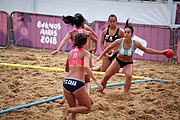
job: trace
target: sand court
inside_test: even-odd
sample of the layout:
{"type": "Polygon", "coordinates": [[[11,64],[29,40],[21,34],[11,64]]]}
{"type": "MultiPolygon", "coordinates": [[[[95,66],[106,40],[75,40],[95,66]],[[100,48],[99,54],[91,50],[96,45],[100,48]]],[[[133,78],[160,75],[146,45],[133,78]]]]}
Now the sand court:
{"type": "MultiPolygon", "coordinates": [[[[171,63],[153,62],[141,61],[134,61],[133,76],[140,76],[143,78],[133,78],[133,80],[143,80],[146,78],[151,78],[156,79],[167,80],[170,82],[159,82],[155,81],[143,82],[132,84],[130,94],[126,99],[123,95],[123,86],[117,86],[109,87],[104,90],[105,94],[98,93],[96,89],[92,89],[90,95],[94,103],[92,110],[89,114],[85,115],[79,114],[76,119],[85,120],[132,120],[170,120],[168,119],[176,120],[180,120],[180,65],[175,64],[171,63]]],[[[67,54],[62,52],[55,56],[50,55],[51,51],[47,50],[43,50],[15,47],[16,48],[2,49],[0,51],[0,63],[6,63],[22,65],[33,66],[38,66],[45,69],[14,66],[0,65],[0,110],[4,110],[15,107],[39,101],[48,99],[53,97],[58,96],[63,94],[62,86],[63,80],[66,74],[63,70],[65,66],[65,63],[67,54]],[[52,69],[50,68],[57,68],[57,70],[52,69]]],[[[53,102],[49,102],[44,104],[36,105],[31,107],[13,111],[0,115],[0,119],[5,120],[9,119],[18,120],[23,120],[25,119],[30,120],[34,119],[43,120],[51,120],[62,119],[63,115],[63,110],[67,105],[67,103],[61,106],[57,103],[53,102]]],[[[115,84],[119,82],[124,82],[124,76],[116,74],[107,82],[110,83],[115,84]]],[[[95,74],[99,81],[101,80],[103,75],[101,74],[95,74]]],[[[93,80],[91,82],[93,87],[94,85],[93,80]]],[[[97,65],[101,63],[100,62],[95,64],[97,65]]]]}

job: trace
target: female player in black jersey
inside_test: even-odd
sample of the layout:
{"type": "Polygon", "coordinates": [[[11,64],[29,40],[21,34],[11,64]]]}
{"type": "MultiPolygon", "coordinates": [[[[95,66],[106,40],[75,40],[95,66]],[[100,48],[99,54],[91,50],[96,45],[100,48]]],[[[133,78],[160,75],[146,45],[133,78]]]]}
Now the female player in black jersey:
{"type": "MultiPolygon", "coordinates": [[[[112,14],[108,17],[108,24],[109,22],[108,28],[105,28],[102,33],[101,44],[101,49],[104,51],[105,48],[107,47],[117,39],[124,37],[124,34],[122,30],[117,27],[117,19],[116,15],[112,14]]],[[[101,71],[105,72],[106,70],[112,62],[116,56],[117,54],[117,50],[116,52],[113,48],[109,50],[105,56],[103,56],[102,61],[103,59],[102,64],[101,66],[93,67],[92,70],[97,71],[101,71]]]]}

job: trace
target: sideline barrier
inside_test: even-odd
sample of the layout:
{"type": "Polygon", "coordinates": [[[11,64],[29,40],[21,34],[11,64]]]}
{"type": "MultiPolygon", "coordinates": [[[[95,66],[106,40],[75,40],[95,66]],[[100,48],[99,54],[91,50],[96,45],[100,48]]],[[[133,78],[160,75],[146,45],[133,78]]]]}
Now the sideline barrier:
{"type": "MultiPolygon", "coordinates": [[[[145,40],[146,40],[148,49],[149,48],[154,48],[152,49],[162,50],[170,48],[171,36],[171,28],[167,26],[163,26],[147,25],[133,24],[134,31],[134,35],[135,35],[145,40]]],[[[99,37],[98,38],[98,45],[96,54],[99,55],[102,53],[101,47],[100,46],[101,42],[102,32],[108,26],[108,22],[106,21],[95,21],[92,23],[94,27],[93,27],[95,32],[96,32],[99,37]]],[[[136,60],[147,60],[152,61],[167,62],[170,60],[164,56],[150,54],[144,53],[143,56],[137,55],[139,54],[134,54],[134,57],[132,57],[136,60]]],[[[117,26],[120,28],[124,28],[124,24],[122,23],[117,23],[117,26]]]]}
{"type": "MultiPolygon", "coordinates": [[[[15,46],[21,46],[34,48],[49,49],[56,49],[61,41],[64,37],[68,31],[73,29],[73,27],[64,23],[61,16],[55,16],[38,14],[14,11],[11,15],[12,16],[12,25],[13,35],[15,43],[15,46]]],[[[167,26],[160,26],[133,24],[135,31],[134,35],[136,35],[141,38],[147,41],[147,47],[153,48],[159,50],[163,50],[169,48],[170,48],[171,36],[171,28],[167,26]]],[[[99,37],[98,38],[98,45],[96,55],[100,55],[102,51],[100,45],[101,40],[102,32],[108,26],[108,22],[106,21],[95,21],[92,23],[92,27],[99,37]]],[[[136,54],[135,53],[134,58],[137,60],[145,60],[158,61],[167,62],[170,60],[164,56],[155,55],[147,54],[146,53],[142,56],[140,56],[136,54]]],[[[65,51],[69,51],[72,49],[72,45],[70,41],[68,41],[63,50],[65,51]]],[[[118,23],[117,26],[121,28],[125,28],[123,23],[118,23]]]]}
{"type": "MultiPolygon", "coordinates": [[[[14,107],[9,109],[3,110],[0,111],[0,115],[13,111],[25,108],[27,108],[37,105],[50,102],[51,101],[58,100],[56,99],[60,99],[64,96],[60,95],[58,96],[57,96],[44,100],[40,100],[42,101],[35,102],[28,104],[27,104],[20,106],[14,107]]],[[[166,80],[135,80],[130,83],[132,84],[144,82],[156,81],[157,82],[169,82],[166,80]]],[[[115,83],[107,84],[106,87],[120,86],[124,85],[124,82],[118,82],[120,83],[115,83]]],[[[92,89],[94,89],[98,88],[98,86],[91,86],[92,89]]]]}
{"type": "MultiPolygon", "coordinates": [[[[57,49],[58,46],[61,41],[69,30],[72,29],[72,26],[68,25],[66,25],[63,21],[61,16],[46,15],[40,14],[30,13],[14,11],[14,12],[11,13],[12,19],[12,26],[14,41],[15,46],[21,46],[33,48],[50,49],[57,49]]],[[[68,41],[67,45],[66,43],[63,50],[65,51],[69,51],[72,49],[70,41],[68,41]]]]}
{"type": "Polygon", "coordinates": [[[177,51],[176,56],[176,60],[179,65],[180,63],[180,27],[176,29],[176,37],[177,44],[176,47],[177,45],[176,49],[176,53],[177,51]]]}
{"type": "Polygon", "coordinates": [[[8,46],[8,40],[7,42],[8,38],[8,13],[7,13],[4,11],[0,11],[0,48],[7,48],[8,46]]]}
{"type": "MultiPolygon", "coordinates": [[[[65,70],[60,68],[56,68],[46,67],[37,66],[27,65],[16,64],[4,63],[0,63],[0,65],[8,66],[13,67],[28,68],[36,69],[49,70],[56,71],[65,72],[65,70]]],[[[151,79],[151,78],[140,76],[134,76],[133,74],[132,78],[139,79],[151,79]]],[[[101,72],[93,71],[94,74],[98,74],[101,75],[105,74],[105,72],[101,72]]],[[[122,76],[126,76],[124,74],[120,74],[120,73],[117,75],[122,76]]]]}

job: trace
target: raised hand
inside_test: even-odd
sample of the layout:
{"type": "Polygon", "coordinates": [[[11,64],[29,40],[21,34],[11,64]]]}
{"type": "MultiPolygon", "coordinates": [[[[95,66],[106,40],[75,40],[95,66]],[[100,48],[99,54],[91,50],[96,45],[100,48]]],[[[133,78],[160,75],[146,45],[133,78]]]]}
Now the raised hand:
{"type": "Polygon", "coordinates": [[[94,62],[95,63],[96,63],[102,59],[99,57],[97,57],[94,62]]]}
{"type": "Polygon", "coordinates": [[[56,50],[52,52],[51,51],[51,55],[58,55],[56,54],[60,51],[56,50]]]}

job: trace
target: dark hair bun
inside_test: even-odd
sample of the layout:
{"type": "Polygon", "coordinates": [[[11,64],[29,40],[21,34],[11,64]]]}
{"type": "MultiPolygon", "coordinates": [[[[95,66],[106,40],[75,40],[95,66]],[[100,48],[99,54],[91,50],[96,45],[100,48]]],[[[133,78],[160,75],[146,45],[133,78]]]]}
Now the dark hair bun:
{"type": "Polygon", "coordinates": [[[74,22],[76,26],[81,26],[81,25],[85,20],[83,16],[81,15],[83,14],[77,13],[74,15],[74,21],[76,22],[74,22]]]}
{"type": "Polygon", "coordinates": [[[87,41],[87,37],[89,37],[87,35],[82,33],[78,33],[75,37],[75,45],[73,46],[78,46],[76,47],[80,48],[84,45],[85,45],[87,41]]]}

